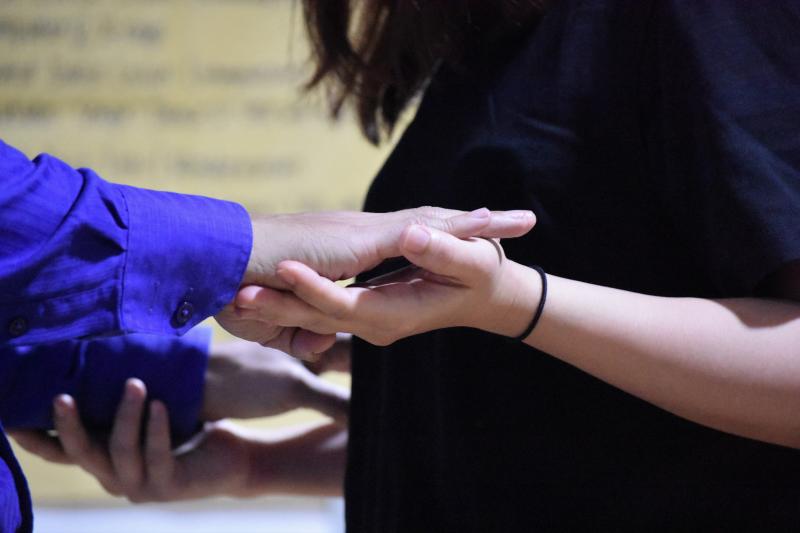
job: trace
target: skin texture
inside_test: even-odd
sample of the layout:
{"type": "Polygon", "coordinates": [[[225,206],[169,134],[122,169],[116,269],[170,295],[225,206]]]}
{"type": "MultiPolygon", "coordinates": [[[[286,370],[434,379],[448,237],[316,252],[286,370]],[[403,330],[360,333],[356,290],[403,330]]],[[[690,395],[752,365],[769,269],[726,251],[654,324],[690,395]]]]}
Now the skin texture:
{"type": "MultiPolygon", "coordinates": [[[[399,256],[398,242],[404,228],[411,223],[421,223],[461,237],[479,236],[505,238],[523,235],[533,227],[536,219],[530,211],[491,212],[484,208],[469,213],[432,207],[424,207],[382,214],[353,212],[309,213],[260,217],[253,220],[253,247],[242,285],[255,284],[284,290],[288,287],[276,273],[276,267],[282,260],[293,259],[308,265],[321,275],[331,280],[348,279],[388,258],[399,256]]],[[[235,336],[275,348],[302,358],[311,358],[331,347],[335,341],[333,335],[321,335],[293,327],[265,326],[262,322],[249,320],[238,312],[235,301],[215,316],[220,325],[235,336]]]]}

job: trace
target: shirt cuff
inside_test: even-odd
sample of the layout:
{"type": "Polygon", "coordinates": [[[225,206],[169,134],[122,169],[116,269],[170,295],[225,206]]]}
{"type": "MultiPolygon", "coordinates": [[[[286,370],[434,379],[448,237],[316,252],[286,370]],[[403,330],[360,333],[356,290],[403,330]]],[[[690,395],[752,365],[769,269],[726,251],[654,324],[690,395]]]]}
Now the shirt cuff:
{"type": "Polygon", "coordinates": [[[211,332],[211,328],[196,328],[182,337],[137,334],[84,341],[68,341],[54,344],[0,349],[2,360],[0,366],[8,375],[2,382],[0,416],[7,427],[18,428],[49,429],[53,427],[51,402],[59,394],[66,393],[74,397],[84,423],[93,431],[105,433],[112,427],[126,380],[133,377],[141,379],[147,387],[148,399],[163,401],[169,413],[173,443],[180,443],[192,436],[200,426],[199,416],[202,408],[211,332]]]}
{"type": "Polygon", "coordinates": [[[128,232],[127,255],[124,269],[120,310],[121,331],[166,334],[183,334],[204,319],[217,313],[233,299],[243,277],[252,247],[252,227],[248,213],[238,204],[203,197],[155,191],[119,185],[128,213],[128,232]]]}
{"type": "Polygon", "coordinates": [[[147,387],[149,401],[158,400],[164,403],[168,411],[173,444],[177,445],[195,434],[201,425],[199,418],[202,407],[209,350],[212,332],[210,328],[202,327],[191,331],[181,338],[146,335],[131,335],[109,339],[111,346],[107,343],[95,342],[90,343],[85,354],[83,376],[75,393],[82,418],[87,427],[101,432],[110,429],[127,379],[134,377],[141,379],[147,387]]]}

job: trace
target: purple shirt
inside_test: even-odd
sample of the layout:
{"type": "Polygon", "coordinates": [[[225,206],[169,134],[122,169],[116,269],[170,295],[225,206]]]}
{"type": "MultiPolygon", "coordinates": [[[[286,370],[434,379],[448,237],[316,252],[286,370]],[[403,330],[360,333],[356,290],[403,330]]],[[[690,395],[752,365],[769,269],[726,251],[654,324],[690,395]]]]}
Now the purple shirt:
{"type": "MultiPolygon", "coordinates": [[[[231,301],[242,278],[252,246],[252,230],[248,213],[238,204],[194,196],[152,191],[106,182],[89,169],[76,170],[50,155],[42,155],[30,162],[24,154],[0,141],[0,420],[7,427],[51,427],[50,406],[54,395],[64,392],[75,395],[87,426],[100,429],[109,427],[126,378],[137,375],[148,385],[150,397],[164,400],[171,412],[174,438],[182,439],[194,429],[201,400],[208,339],[203,333],[176,339],[231,301]]],[[[5,437],[0,435],[0,531],[31,530],[32,520],[27,487],[5,437]]]]}

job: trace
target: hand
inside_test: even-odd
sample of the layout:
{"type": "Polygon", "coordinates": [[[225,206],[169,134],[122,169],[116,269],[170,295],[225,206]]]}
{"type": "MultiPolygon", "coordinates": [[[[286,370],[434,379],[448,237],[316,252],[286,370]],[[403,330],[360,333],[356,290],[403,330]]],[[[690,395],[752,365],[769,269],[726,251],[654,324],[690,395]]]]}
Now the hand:
{"type": "MultiPolygon", "coordinates": [[[[206,374],[204,400],[201,415],[202,420],[217,420],[223,418],[248,418],[274,415],[302,407],[314,409],[340,422],[345,422],[348,410],[349,392],[321,379],[296,359],[282,352],[245,341],[235,341],[212,347],[206,374]]],[[[349,339],[343,339],[329,351],[339,359],[349,353],[349,339]]]]}
{"type": "Polygon", "coordinates": [[[58,438],[32,431],[15,431],[10,433],[24,449],[51,462],[77,465],[95,477],[107,492],[137,502],[182,500],[222,495],[242,497],[271,493],[334,495],[340,492],[343,475],[346,441],[345,429],[330,425],[314,425],[297,430],[267,431],[245,430],[227,422],[207,423],[202,433],[174,453],[170,448],[168,416],[164,405],[157,401],[151,402],[146,428],[142,428],[142,415],[145,408],[146,389],[139,380],[129,380],[114,423],[111,439],[108,443],[93,440],[82,425],[74,400],[66,394],[55,399],[55,420],[58,438]]]}
{"type": "Polygon", "coordinates": [[[133,502],[174,500],[217,495],[238,495],[244,490],[249,464],[247,444],[227,423],[210,423],[191,445],[191,452],[176,456],[171,451],[169,423],[166,409],[160,401],[153,401],[149,407],[144,450],[140,448],[142,415],[145,409],[146,388],[140,380],[132,379],[126,383],[125,390],[108,444],[92,439],[82,425],[75,402],[70,396],[60,395],[54,402],[56,437],[33,431],[16,431],[11,434],[23,448],[52,462],[77,465],[96,478],[108,493],[118,496],[126,496],[133,502]]]}
{"type": "MultiPolygon", "coordinates": [[[[332,280],[347,279],[378,264],[385,259],[401,255],[398,245],[403,229],[410,224],[416,223],[439,229],[460,237],[480,236],[491,237],[513,237],[525,234],[533,227],[535,219],[531,211],[490,212],[483,208],[471,213],[435,208],[419,208],[385,214],[365,213],[319,213],[271,216],[254,220],[254,247],[242,284],[252,284],[286,289],[287,285],[276,273],[276,267],[282,260],[291,259],[304,263],[326,278],[332,280]]],[[[237,312],[237,305],[228,305],[216,318],[224,328],[236,336],[274,347],[291,354],[305,357],[325,351],[334,343],[333,336],[322,336],[294,328],[269,327],[257,319],[248,319],[237,312]]]]}
{"type": "Polygon", "coordinates": [[[415,265],[360,285],[344,288],[329,281],[301,263],[293,261],[282,262],[278,268],[278,275],[293,288],[293,294],[260,287],[249,287],[240,291],[239,302],[251,309],[243,312],[243,316],[283,326],[296,326],[322,334],[340,331],[350,332],[374,344],[385,345],[407,336],[445,327],[473,327],[508,336],[515,336],[522,332],[535,311],[540,295],[540,280],[534,271],[507,259],[499,243],[485,239],[462,240],[434,229],[414,225],[407,229],[400,240],[399,249],[408,260],[415,265]]]}

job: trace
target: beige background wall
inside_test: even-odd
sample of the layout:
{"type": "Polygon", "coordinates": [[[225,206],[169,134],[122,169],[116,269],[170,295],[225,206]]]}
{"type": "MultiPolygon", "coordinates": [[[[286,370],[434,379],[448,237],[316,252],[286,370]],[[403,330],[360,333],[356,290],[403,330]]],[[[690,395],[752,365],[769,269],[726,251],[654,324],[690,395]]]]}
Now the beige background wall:
{"type": "MultiPolygon", "coordinates": [[[[358,209],[368,184],[388,152],[370,147],[361,138],[350,120],[335,125],[325,120],[320,98],[304,97],[298,90],[309,70],[299,7],[293,0],[0,0],[0,138],[31,156],[48,151],[75,166],[91,167],[108,180],[153,188],[208,195],[242,202],[252,213],[328,209],[358,209]]],[[[37,503],[104,498],[96,483],[74,469],[49,465],[21,453],[37,503]]],[[[296,414],[263,423],[284,424],[308,418],[309,414],[296,414]]]]}

